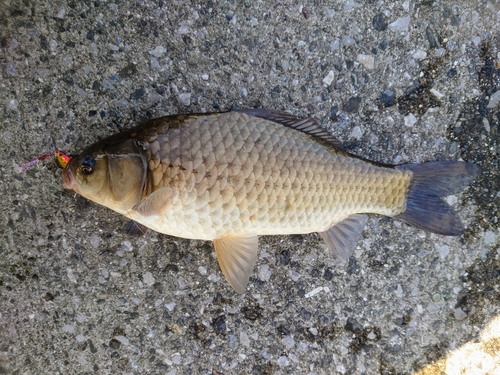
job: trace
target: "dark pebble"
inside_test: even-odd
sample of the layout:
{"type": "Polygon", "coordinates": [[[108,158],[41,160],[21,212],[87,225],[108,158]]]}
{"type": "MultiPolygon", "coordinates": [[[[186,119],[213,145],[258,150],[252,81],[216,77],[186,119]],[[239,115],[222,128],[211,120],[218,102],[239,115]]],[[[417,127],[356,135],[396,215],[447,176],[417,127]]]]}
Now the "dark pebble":
{"type": "Polygon", "coordinates": [[[492,276],[495,277],[496,277],[500,276],[500,269],[496,268],[492,271],[492,276]]]}
{"type": "Polygon", "coordinates": [[[74,85],[74,81],[72,77],[68,76],[67,76],[63,78],[63,81],[69,85],[71,86],[74,85]]]}
{"type": "Polygon", "coordinates": [[[349,317],[347,320],[345,327],[345,329],[353,333],[360,333],[363,331],[363,327],[361,325],[356,319],[349,317]]]}
{"type": "Polygon", "coordinates": [[[86,37],[88,40],[92,40],[93,41],[95,34],[96,33],[92,30],[89,30],[86,35],[86,37]]]}
{"type": "Polygon", "coordinates": [[[95,91],[99,91],[101,89],[101,85],[99,81],[95,80],[93,83],[92,88],[95,91]]]}
{"type": "Polygon", "coordinates": [[[375,29],[375,30],[380,31],[378,32],[384,31],[387,29],[388,25],[387,19],[383,13],[377,13],[379,14],[375,15],[372,21],[372,24],[375,29]]]}
{"type": "Polygon", "coordinates": [[[213,107],[215,109],[219,109],[220,107],[219,103],[217,102],[213,102],[212,108],[213,107]]]}
{"type": "Polygon", "coordinates": [[[330,111],[330,117],[333,121],[334,120],[337,118],[339,108],[336,105],[332,107],[330,111]]]}
{"type": "Polygon", "coordinates": [[[308,311],[303,307],[302,307],[300,311],[300,312],[301,318],[302,316],[305,320],[309,320],[311,317],[311,313],[308,311]]]}
{"type": "Polygon", "coordinates": [[[57,115],[57,118],[64,118],[65,116],[65,112],[63,111],[59,111],[57,115]]]}
{"type": "Polygon", "coordinates": [[[73,48],[76,46],[75,42],[71,41],[68,41],[64,44],[68,47],[73,48]]]}
{"type": "Polygon", "coordinates": [[[356,260],[355,258],[351,256],[349,259],[349,261],[348,266],[346,270],[347,274],[351,275],[351,274],[355,272],[357,268],[356,260]]]}
{"type": "Polygon", "coordinates": [[[344,106],[344,110],[347,112],[352,113],[358,112],[361,101],[361,98],[359,97],[351,97],[344,106]]]}
{"type": "Polygon", "coordinates": [[[315,278],[319,277],[320,276],[320,272],[317,268],[313,268],[311,272],[311,276],[315,278]]]}
{"type": "Polygon", "coordinates": [[[324,272],[323,277],[325,280],[330,281],[332,280],[334,276],[334,272],[332,268],[331,267],[327,267],[324,272]]]}
{"type": "Polygon", "coordinates": [[[439,48],[440,46],[440,44],[433,30],[430,26],[427,26],[425,32],[431,48],[439,48]]]}
{"type": "Polygon", "coordinates": [[[142,97],[145,93],[145,89],[144,88],[140,88],[136,90],[130,95],[130,100],[136,101],[142,97]]]}
{"type": "Polygon", "coordinates": [[[120,348],[121,343],[117,340],[116,339],[112,339],[109,343],[109,347],[112,349],[116,350],[120,348]]]}
{"type": "Polygon", "coordinates": [[[213,322],[213,327],[215,332],[219,334],[222,334],[226,332],[226,319],[225,315],[220,315],[220,316],[216,318],[213,322]]]}
{"type": "Polygon", "coordinates": [[[379,44],[379,48],[383,50],[386,50],[387,46],[387,42],[388,41],[384,40],[379,44]]]}
{"type": "Polygon", "coordinates": [[[290,250],[283,250],[283,251],[277,254],[276,255],[276,265],[279,266],[288,265],[291,259],[292,254],[290,250]]]}
{"type": "Polygon", "coordinates": [[[458,100],[457,96],[455,96],[457,95],[453,93],[449,95],[449,99],[450,103],[456,103],[458,100]]]}
{"type": "Polygon", "coordinates": [[[278,332],[283,336],[285,336],[290,335],[291,331],[283,325],[281,325],[277,327],[278,332]]]}
{"type": "Polygon", "coordinates": [[[454,77],[457,73],[457,69],[455,68],[453,68],[449,70],[447,74],[448,77],[450,78],[454,77]]]}
{"type": "Polygon", "coordinates": [[[226,15],[226,19],[229,21],[231,21],[233,17],[232,15],[226,15]]]}
{"type": "Polygon", "coordinates": [[[96,110],[89,110],[89,114],[88,112],[89,117],[93,117],[94,116],[98,113],[97,112],[96,110]]]}
{"type": "Polygon", "coordinates": [[[386,90],[380,94],[380,99],[384,104],[385,107],[389,107],[393,105],[394,103],[395,95],[394,97],[394,92],[391,90],[386,90]]]}

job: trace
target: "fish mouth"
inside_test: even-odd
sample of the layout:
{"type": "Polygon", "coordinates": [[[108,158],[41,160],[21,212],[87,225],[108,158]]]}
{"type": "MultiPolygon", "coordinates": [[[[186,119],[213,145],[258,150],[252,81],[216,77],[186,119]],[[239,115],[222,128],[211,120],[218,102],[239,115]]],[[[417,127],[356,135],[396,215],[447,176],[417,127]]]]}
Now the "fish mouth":
{"type": "Polygon", "coordinates": [[[76,180],[73,174],[69,168],[65,168],[62,172],[62,176],[65,188],[75,190],[76,188],[76,180]]]}

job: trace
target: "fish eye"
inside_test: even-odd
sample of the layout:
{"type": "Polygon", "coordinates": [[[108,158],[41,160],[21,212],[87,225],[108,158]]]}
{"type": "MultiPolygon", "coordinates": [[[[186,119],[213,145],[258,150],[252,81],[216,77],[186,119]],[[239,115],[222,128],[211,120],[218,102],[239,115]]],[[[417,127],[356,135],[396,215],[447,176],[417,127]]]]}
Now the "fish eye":
{"type": "Polygon", "coordinates": [[[82,160],[81,164],[80,169],[84,174],[88,174],[87,175],[92,173],[94,168],[94,159],[89,156],[87,156],[82,160]]]}

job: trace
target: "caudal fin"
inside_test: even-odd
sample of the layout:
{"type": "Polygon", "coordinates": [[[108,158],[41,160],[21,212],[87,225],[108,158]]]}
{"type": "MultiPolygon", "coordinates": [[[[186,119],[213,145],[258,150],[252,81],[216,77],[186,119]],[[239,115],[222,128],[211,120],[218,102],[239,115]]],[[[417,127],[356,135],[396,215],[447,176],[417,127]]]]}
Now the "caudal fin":
{"type": "Polygon", "coordinates": [[[471,163],[452,161],[444,161],[402,165],[396,168],[402,170],[409,170],[413,172],[413,180],[408,194],[406,211],[394,217],[424,230],[444,235],[455,236],[464,233],[464,227],[456,213],[441,197],[458,193],[474,179],[480,171],[479,167],[471,163]]]}

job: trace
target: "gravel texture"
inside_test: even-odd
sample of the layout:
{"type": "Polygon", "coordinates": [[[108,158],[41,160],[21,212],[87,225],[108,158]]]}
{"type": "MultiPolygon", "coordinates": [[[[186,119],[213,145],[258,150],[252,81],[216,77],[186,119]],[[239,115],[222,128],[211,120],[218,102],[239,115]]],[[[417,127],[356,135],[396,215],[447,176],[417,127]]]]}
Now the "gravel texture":
{"type": "MultiPolygon", "coordinates": [[[[494,366],[499,364],[498,327],[479,334],[499,313],[500,108],[500,3],[496,1],[412,1],[364,0],[294,2],[290,1],[44,0],[0,1],[0,191],[4,208],[0,220],[0,373],[19,374],[381,374],[440,373],[446,356],[455,350],[484,336],[493,343],[481,352],[494,366]],[[246,295],[236,295],[222,277],[210,243],[175,238],[148,232],[144,237],[130,238],[122,231],[127,220],[64,189],[59,169],[51,157],[23,173],[18,166],[44,153],[59,149],[74,154],[101,138],[145,120],[168,114],[230,110],[234,107],[262,107],[286,110],[298,116],[312,116],[340,139],[352,153],[388,164],[461,159],[481,165],[482,175],[463,194],[447,198],[468,226],[465,234],[457,239],[430,234],[384,217],[371,216],[355,254],[346,265],[336,265],[317,234],[260,238],[260,257],[246,295]]],[[[467,364],[464,373],[479,374],[473,364],[467,364]]]]}

